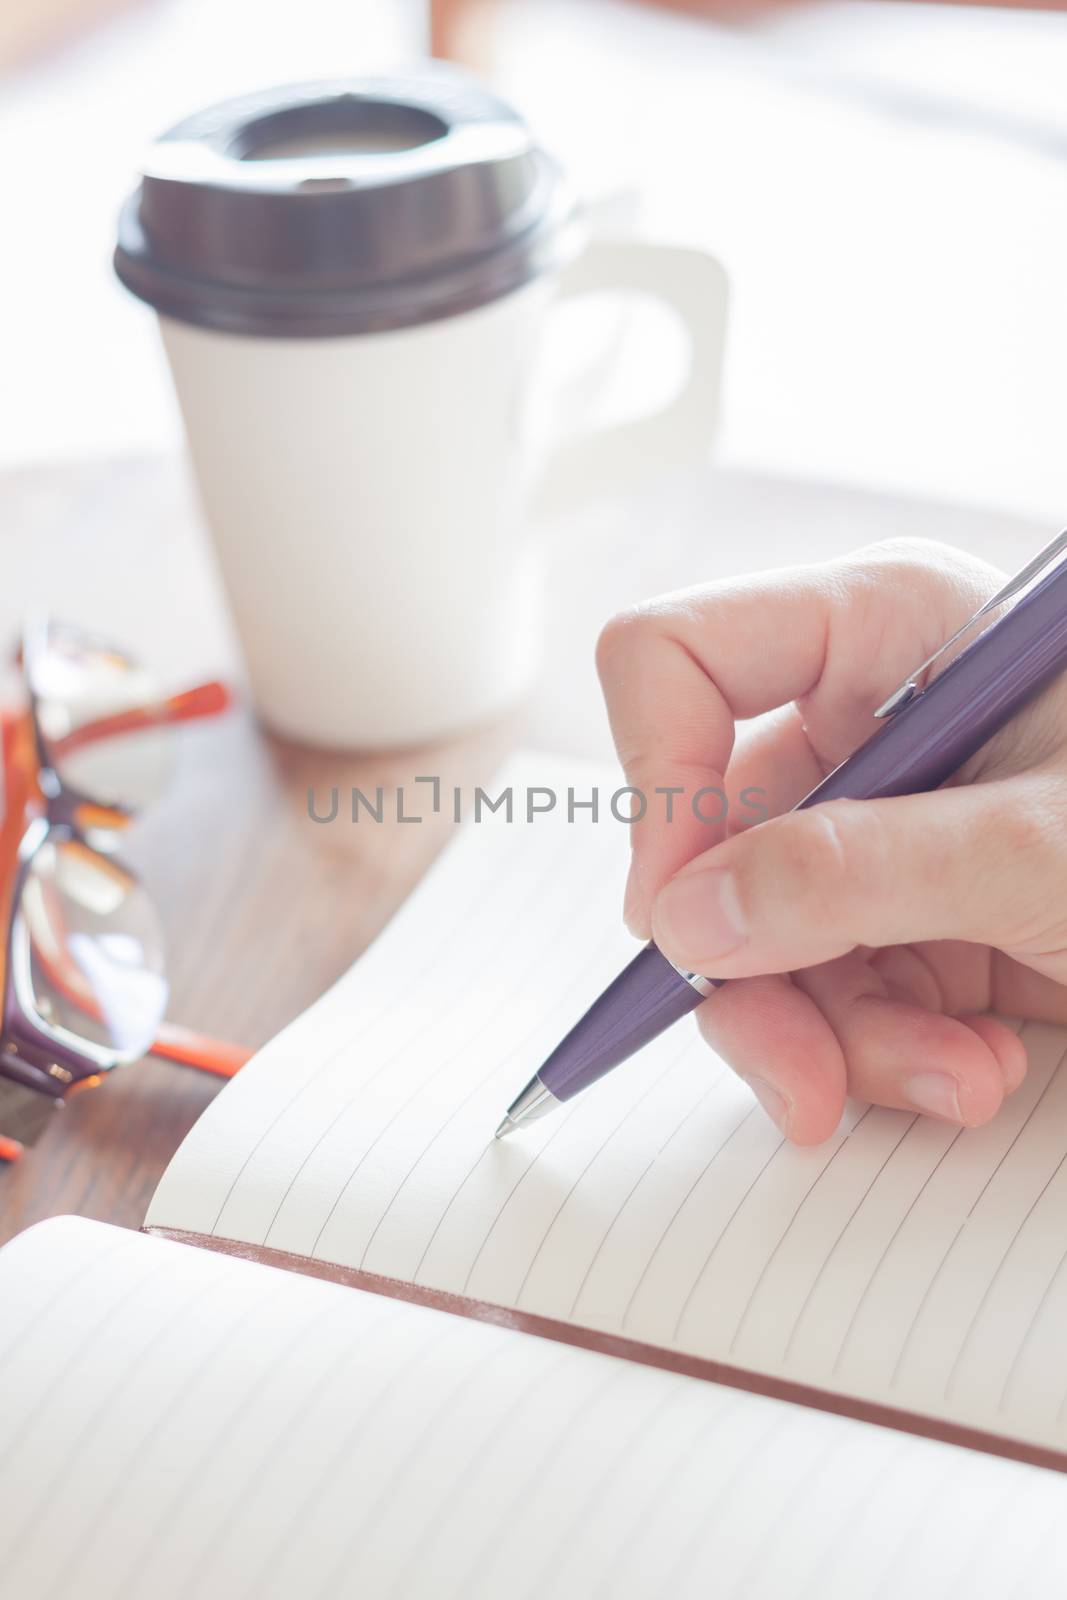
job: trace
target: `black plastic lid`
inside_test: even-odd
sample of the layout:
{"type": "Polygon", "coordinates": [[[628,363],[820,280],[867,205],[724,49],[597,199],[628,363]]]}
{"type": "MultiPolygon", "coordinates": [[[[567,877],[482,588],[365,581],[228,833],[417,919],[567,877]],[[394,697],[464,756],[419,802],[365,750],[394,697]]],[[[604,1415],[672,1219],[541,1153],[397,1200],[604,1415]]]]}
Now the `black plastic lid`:
{"type": "Polygon", "coordinates": [[[450,69],[430,68],[416,73],[288,86],[232,100],[183,120],[152,146],[140,184],[121,212],[114,267],[126,287],[168,317],[231,333],[300,337],[342,335],[409,326],[469,310],[508,293],[572,255],[577,232],[573,202],[556,163],[537,146],[516,112],[472,80],[450,69]]]}

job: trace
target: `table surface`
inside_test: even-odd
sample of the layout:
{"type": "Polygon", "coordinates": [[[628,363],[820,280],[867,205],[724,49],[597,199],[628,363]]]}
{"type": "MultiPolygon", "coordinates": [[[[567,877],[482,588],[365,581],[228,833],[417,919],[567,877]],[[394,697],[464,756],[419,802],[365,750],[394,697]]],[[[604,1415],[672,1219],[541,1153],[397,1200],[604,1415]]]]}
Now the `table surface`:
{"type": "MultiPolygon", "coordinates": [[[[287,745],[261,732],[246,708],[176,733],[176,767],[165,799],[131,829],[127,853],[159,905],[167,937],[173,1020],[255,1047],[293,1019],[361,954],[449,838],[449,820],[427,814],[419,826],[316,824],[308,817],[308,789],[394,787],[430,771],[449,785],[483,782],[516,741],[600,756],[610,751],[591,661],[596,630],[610,611],[653,592],[738,571],[830,556],[876,538],[904,534],[948,538],[1004,565],[1018,564],[1049,532],[1011,517],[706,470],[656,485],[624,505],[606,503],[546,530],[552,595],[550,664],[531,702],[508,720],[436,749],[360,757],[287,745]]],[[[157,666],[172,686],[214,673],[238,676],[237,658],[210,555],[180,463],[163,458],[37,468],[0,478],[0,529],[6,582],[0,600],[0,636],[13,636],[21,614],[46,604],[51,613],[104,632],[157,666]]],[[[169,1157],[220,1085],[216,1079],[163,1061],[151,1060],[114,1073],[103,1087],[66,1106],[20,1165],[0,1170],[0,1242],[46,1216],[67,1211],[137,1227],[169,1157]]],[[[407,812],[429,806],[426,787],[408,790],[407,812]]]]}

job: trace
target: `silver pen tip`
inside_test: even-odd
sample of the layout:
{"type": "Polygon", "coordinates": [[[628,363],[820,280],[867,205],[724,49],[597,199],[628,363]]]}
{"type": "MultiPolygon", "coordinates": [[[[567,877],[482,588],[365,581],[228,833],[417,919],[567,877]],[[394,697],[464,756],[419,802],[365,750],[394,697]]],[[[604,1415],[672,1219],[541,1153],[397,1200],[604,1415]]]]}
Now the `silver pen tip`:
{"type": "Polygon", "coordinates": [[[534,1076],[508,1108],[494,1135],[498,1139],[557,1108],[560,1103],[554,1095],[542,1082],[539,1076],[534,1076]]]}

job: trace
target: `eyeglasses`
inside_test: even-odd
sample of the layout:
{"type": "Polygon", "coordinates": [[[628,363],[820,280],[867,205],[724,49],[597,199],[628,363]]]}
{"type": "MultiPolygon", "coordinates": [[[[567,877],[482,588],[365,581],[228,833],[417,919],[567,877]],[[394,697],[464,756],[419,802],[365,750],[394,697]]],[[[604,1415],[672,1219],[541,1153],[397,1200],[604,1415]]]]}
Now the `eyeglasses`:
{"type": "Polygon", "coordinates": [[[209,682],[171,697],[162,697],[152,677],[132,658],[101,639],[54,621],[29,625],[18,653],[28,708],[1,723],[5,810],[0,836],[0,926],[7,929],[0,1028],[0,1158],[15,1159],[39,1135],[57,1104],[74,1092],[99,1083],[112,1068],[152,1052],[222,1076],[231,1076],[251,1053],[162,1021],[168,996],[160,921],[148,894],[114,853],[121,830],[160,790],[167,776],[170,725],[224,711],[230,699],[222,683],[209,682]]]}

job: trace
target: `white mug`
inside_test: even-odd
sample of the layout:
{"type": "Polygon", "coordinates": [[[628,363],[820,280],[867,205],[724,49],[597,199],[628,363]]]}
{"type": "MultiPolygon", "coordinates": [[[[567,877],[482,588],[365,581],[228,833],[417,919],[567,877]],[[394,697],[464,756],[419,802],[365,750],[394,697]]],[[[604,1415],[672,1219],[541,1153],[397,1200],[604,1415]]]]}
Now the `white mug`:
{"type": "Polygon", "coordinates": [[[532,437],[538,345],[554,286],[544,278],[478,309],[412,328],[339,338],[273,339],[214,332],[163,317],[161,325],[204,509],[247,664],[255,707],[272,730],[303,742],[365,749],[422,743],[488,719],[522,694],[536,674],[542,648],[542,549],[530,502],[558,508],[603,486],[614,490],[707,451],[715,422],[724,330],[725,280],[717,262],[697,252],[621,241],[594,243],[558,287],[563,292],[625,284],[661,295],[687,320],[692,350],[689,377],[677,400],[654,415],[559,443],[554,456],[532,437]]]}
{"type": "MultiPolygon", "coordinates": [[[[708,451],[716,419],[725,322],[726,282],[720,265],[702,252],[629,240],[595,240],[570,261],[544,243],[565,233],[558,218],[531,243],[530,205],[556,206],[557,177],[519,122],[482,91],[463,90],[472,128],[457,114],[454,83],[419,82],[418,116],[439,115],[454,131],[419,144],[423,125],[388,124],[394,148],[355,151],[358,132],[347,131],[344,155],[307,156],[304,124],[295,125],[304,159],[255,158],[216,144],[218,125],[280,127],[277,95],[266,118],[259,103],[184,126],[156,162],[117,258],[123,280],[157,307],[201,497],[247,665],[255,709],[273,731],[307,743],[362,749],[408,746],[438,739],[493,717],[530,686],[543,648],[543,562],[536,517],[602,489],[614,491],[708,451]],[[654,415],[556,441],[545,438],[545,322],[561,299],[605,287],[655,296],[670,305],[689,331],[690,367],[680,395],[654,415]],[[321,188],[334,206],[319,234],[348,225],[337,205],[364,206],[346,249],[353,258],[371,235],[370,263],[332,331],[336,259],[316,295],[289,291],[309,189],[322,217],[321,188]],[[202,239],[217,240],[237,214],[225,257],[217,244],[207,288],[180,257],[202,239]],[[248,236],[273,263],[266,287],[249,295],[248,236]],[[490,215],[457,267],[456,228],[490,215]],[[514,226],[514,195],[526,178],[521,237],[514,226]],[[436,215],[449,243],[417,232],[436,215]],[[280,192],[298,205],[283,217],[272,235],[280,192]],[[177,294],[178,266],[189,271],[192,287],[177,294]],[[396,260],[398,234],[416,262],[396,260]],[[444,172],[468,187],[443,191],[444,172]],[[188,205],[208,218],[191,229],[188,205]]],[[[413,91],[375,83],[358,102],[360,117],[417,103],[413,91]]],[[[314,284],[320,261],[308,246],[297,267],[314,284]]],[[[284,91],[279,103],[308,112],[309,92],[284,91]]]]}

